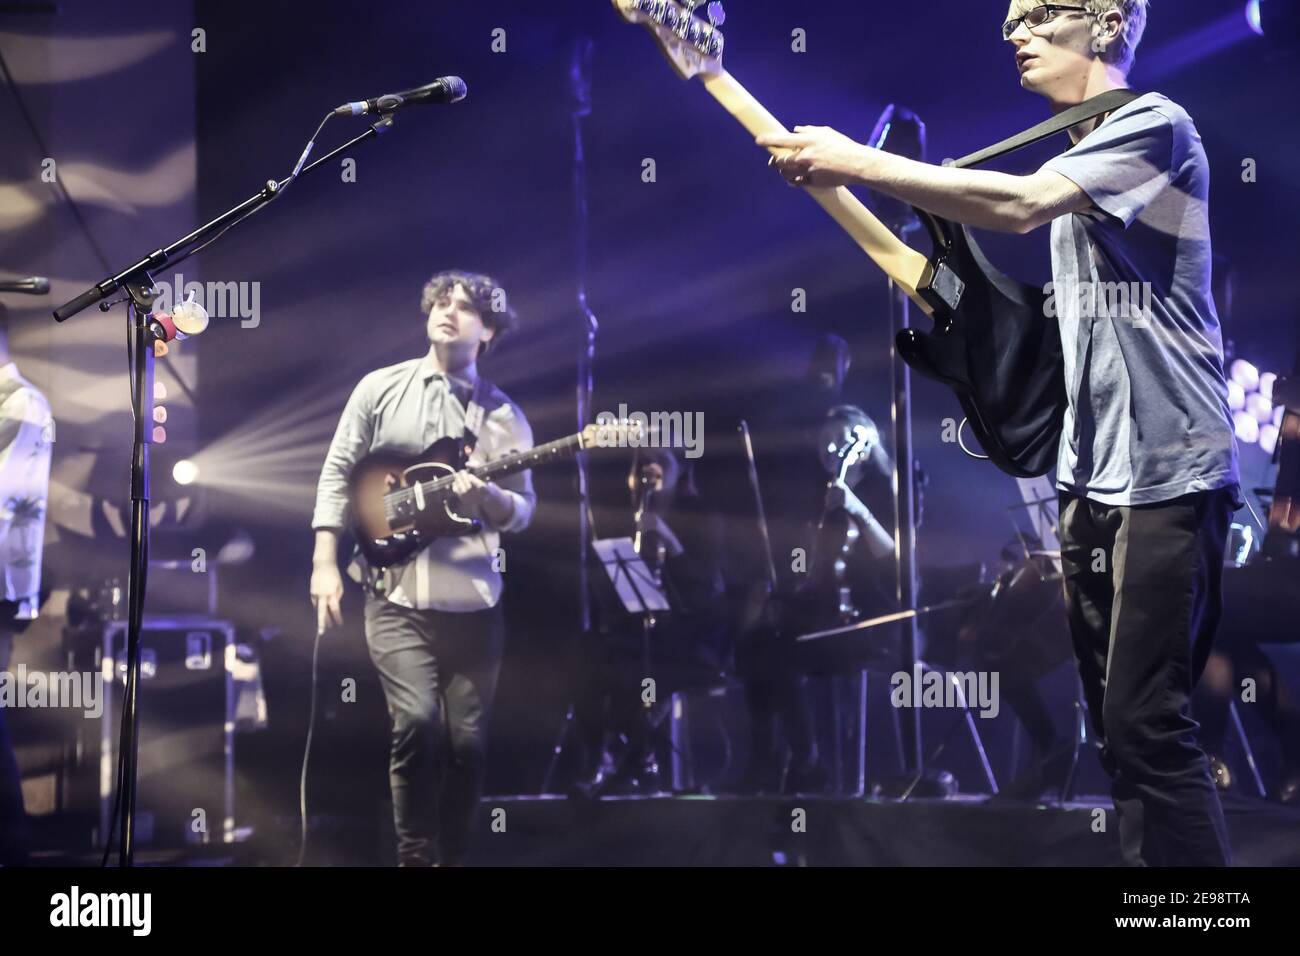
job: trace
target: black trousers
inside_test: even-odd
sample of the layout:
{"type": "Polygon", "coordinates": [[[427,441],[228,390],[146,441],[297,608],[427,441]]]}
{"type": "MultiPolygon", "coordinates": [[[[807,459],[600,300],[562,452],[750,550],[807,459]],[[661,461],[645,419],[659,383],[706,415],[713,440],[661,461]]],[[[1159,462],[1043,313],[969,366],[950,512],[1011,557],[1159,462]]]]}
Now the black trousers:
{"type": "Polygon", "coordinates": [[[1060,497],[1060,531],[1067,609],[1086,700],[1102,745],[1102,764],[1111,778],[1124,861],[1130,865],[1191,866],[1228,866],[1230,854],[1224,818],[1205,754],[1196,740],[1198,726],[1190,715],[1190,698],[1208,658],[1222,609],[1221,580],[1226,538],[1235,503],[1235,488],[1194,494],[1151,506],[1109,506],[1064,493],[1060,497]]]}
{"type": "Polygon", "coordinates": [[[501,607],[465,613],[409,609],[369,596],[365,610],[365,632],[370,655],[381,678],[392,726],[390,773],[399,866],[457,865],[465,862],[481,795],[486,762],[486,728],[503,652],[504,628],[501,607]]]}

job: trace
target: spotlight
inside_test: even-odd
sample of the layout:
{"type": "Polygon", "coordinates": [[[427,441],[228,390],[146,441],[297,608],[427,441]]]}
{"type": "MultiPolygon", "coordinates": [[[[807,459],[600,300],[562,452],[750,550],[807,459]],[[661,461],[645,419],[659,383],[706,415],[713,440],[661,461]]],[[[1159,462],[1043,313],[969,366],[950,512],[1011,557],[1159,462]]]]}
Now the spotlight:
{"type": "Polygon", "coordinates": [[[1261,425],[1271,422],[1273,414],[1273,403],[1260,392],[1250,393],[1246,400],[1245,410],[1255,418],[1261,425]]]}
{"type": "Polygon", "coordinates": [[[199,475],[199,469],[196,463],[188,459],[184,459],[175,463],[173,470],[173,478],[178,485],[189,485],[195,482],[199,475]]]}
{"type": "Polygon", "coordinates": [[[1259,436],[1258,441],[1262,450],[1271,456],[1275,452],[1279,436],[1279,427],[1270,423],[1262,426],[1259,430],[1259,436]]]}
{"type": "Polygon", "coordinates": [[[1244,444],[1254,444],[1260,439],[1260,427],[1258,422],[1252,415],[1245,411],[1238,411],[1233,414],[1234,429],[1237,437],[1244,444]]]}
{"type": "Polygon", "coordinates": [[[1251,31],[1260,36],[1265,36],[1271,41],[1293,41],[1300,27],[1300,10],[1292,0],[1248,0],[1245,11],[1246,21],[1251,31]]]}
{"type": "Polygon", "coordinates": [[[1262,21],[1261,4],[1261,0],[1250,0],[1247,4],[1245,13],[1249,25],[1253,32],[1261,36],[1264,35],[1264,31],[1262,21]]]}
{"type": "Polygon", "coordinates": [[[1274,385],[1278,377],[1277,374],[1269,372],[1261,375],[1260,380],[1259,391],[1271,404],[1273,401],[1273,391],[1274,385]]]}
{"type": "Polygon", "coordinates": [[[1242,359],[1237,359],[1230,365],[1230,378],[1248,392],[1258,390],[1260,382],[1260,377],[1258,369],[1250,363],[1242,359]]]}
{"type": "Polygon", "coordinates": [[[1231,379],[1228,383],[1228,403],[1231,410],[1235,412],[1244,409],[1246,401],[1245,389],[1239,383],[1231,379]]]}

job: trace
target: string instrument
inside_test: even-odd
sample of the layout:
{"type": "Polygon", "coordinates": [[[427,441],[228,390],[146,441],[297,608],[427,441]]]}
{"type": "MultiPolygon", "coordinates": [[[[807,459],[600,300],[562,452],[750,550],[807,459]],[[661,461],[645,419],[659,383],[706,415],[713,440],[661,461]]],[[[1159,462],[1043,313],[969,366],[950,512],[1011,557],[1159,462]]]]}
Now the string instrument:
{"type": "Polygon", "coordinates": [[[455,472],[465,470],[486,482],[494,482],[513,474],[564,459],[589,448],[635,447],[646,439],[647,431],[639,422],[628,422],[587,425],[581,432],[467,468],[462,440],[447,435],[416,456],[383,450],[370,453],[355,464],[349,474],[348,485],[352,527],[359,549],[373,568],[384,568],[399,564],[438,538],[462,536],[479,531],[482,523],[459,512],[451,488],[455,472]]]}
{"type": "MultiPolygon", "coordinates": [[[[952,389],[988,459],[1014,477],[1037,477],[1055,468],[1067,400],[1060,335],[1055,323],[1046,320],[1044,291],[1006,276],[990,264],[966,228],[916,209],[934,248],[929,257],[909,247],[845,188],[802,187],[935,325],[932,332],[904,328],[895,339],[899,354],[914,370],[952,389]]],[[[753,136],[786,133],[785,127],[722,67],[724,14],[720,3],[707,3],[707,23],[695,14],[697,0],[611,0],[624,20],[647,28],[681,79],[700,78],[707,91],[753,136]]],[[[1063,130],[1065,126],[1108,111],[1139,95],[1131,90],[1115,90],[1099,96],[1016,138],[1020,146],[1063,130]]],[[[1001,144],[954,164],[972,165],[1016,147],[1001,144]]],[[[790,151],[772,147],[768,152],[780,158],[790,151]]]]}
{"type": "MultiPolygon", "coordinates": [[[[852,584],[848,577],[848,566],[861,535],[857,522],[843,508],[823,510],[814,540],[814,548],[809,567],[808,584],[818,587],[829,585],[836,598],[835,616],[839,623],[846,624],[857,619],[861,615],[852,598],[852,584]],[[829,574],[825,562],[829,557],[829,574]]],[[[850,439],[835,449],[836,472],[826,486],[828,492],[837,486],[847,487],[847,476],[855,465],[868,457],[879,440],[876,431],[857,424],[850,439]]]]}

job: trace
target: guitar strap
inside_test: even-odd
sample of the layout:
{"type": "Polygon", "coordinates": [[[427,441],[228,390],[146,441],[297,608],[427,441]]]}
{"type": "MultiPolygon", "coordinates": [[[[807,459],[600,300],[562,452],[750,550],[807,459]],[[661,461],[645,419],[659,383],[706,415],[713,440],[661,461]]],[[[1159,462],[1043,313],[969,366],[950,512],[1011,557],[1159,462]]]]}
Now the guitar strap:
{"type": "Polygon", "coordinates": [[[1127,89],[1116,89],[1098,95],[1047,120],[1021,133],[954,161],[947,161],[944,165],[959,168],[969,168],[1029,146],[1062,132],[1078,124],[1118,109],[1145,94],[1127,89]]]}
{"type": "Polygon", "coordinates": [[[477,437],[482,425],[485,413],[479,400],[482,390],[486,387],[483,380],[479,378],[475,382],[468,401],[465,407],[465,416],[464,429],[462,437],[462,451],[467,459],[477,444],[477,437]]]}

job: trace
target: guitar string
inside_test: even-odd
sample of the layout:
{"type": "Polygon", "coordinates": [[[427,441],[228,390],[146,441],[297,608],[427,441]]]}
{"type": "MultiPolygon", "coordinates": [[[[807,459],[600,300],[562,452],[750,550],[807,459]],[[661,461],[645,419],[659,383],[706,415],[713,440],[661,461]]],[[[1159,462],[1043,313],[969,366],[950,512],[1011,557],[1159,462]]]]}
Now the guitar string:
{"type": "MultiPolygon", "coordinates": [[[[550,455],[566,450],[569,446],[581,444],[581,435],[573,435],[547,443],[541,446],[501,458],[469,470],[471,474],[481,477],[512,467],[531,458],[540,461],[550,455]]],[[[391,516],[390,504],[393,509],[415,496],[415,487],[411,486],[385,495],[385,512],[391,516]]],[[[449,486],[454,479],[454,475],[446,475],[426,482],[417,482],[421,494],[433,494],[449,486]]]]}

